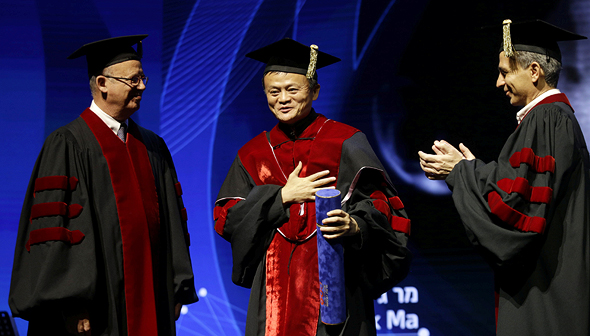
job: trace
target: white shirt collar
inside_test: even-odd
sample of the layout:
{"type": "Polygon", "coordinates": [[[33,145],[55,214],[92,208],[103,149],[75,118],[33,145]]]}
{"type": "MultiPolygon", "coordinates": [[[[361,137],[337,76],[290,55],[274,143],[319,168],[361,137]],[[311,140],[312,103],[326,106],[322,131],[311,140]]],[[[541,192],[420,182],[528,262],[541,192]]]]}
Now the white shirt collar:
{"type": "MultiPolygon", "coordinates": [[[[93,100],[90,107],[90,110],[96,114],[115,134],[117,134],[122,123],[118,121],[109,115],[96,105],[95,101],[93,100]]],[[[128,127],[128,119],[122,122],[125,123],[128,127]]]]}
{"type": "Polygon", "coordinates": [[[556,89],[550,89],[539,96],[532,101],[524,107],[519,111],[517,112],[516,117],[519,125],[521,122],[531,109],[534,107],[541,101],[547,97],[557,94],[561,93],[560,90],[556,89]]]}

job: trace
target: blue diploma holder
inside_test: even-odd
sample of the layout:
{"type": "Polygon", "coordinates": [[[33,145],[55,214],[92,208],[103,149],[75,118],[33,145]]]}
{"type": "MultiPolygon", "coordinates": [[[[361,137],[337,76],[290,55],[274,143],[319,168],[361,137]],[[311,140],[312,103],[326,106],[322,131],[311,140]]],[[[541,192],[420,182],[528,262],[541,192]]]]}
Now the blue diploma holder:
{"type": "Polygon", "coordinates": [[[345,280],[344,269],[344,258],[343,253],[342,238],[330,239],[325,239],[319,228],[323,226],[322,221],[327,217],[327,212],[337,209],[341,209],[341,201],[340,192],[335,189],[323,189],[316,192],[315,204],[316,208],[317,240],[320,292],[320,304],[321,320],[324,324],[331,325],[337,325],[345,322],[346,318],[345,280]]]}

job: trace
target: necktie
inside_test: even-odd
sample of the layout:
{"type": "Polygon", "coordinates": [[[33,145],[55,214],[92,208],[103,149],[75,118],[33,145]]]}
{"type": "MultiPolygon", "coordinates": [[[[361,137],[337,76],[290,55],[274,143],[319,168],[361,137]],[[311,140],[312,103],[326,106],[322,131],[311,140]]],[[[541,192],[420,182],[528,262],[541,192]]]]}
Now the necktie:
{"type": "Polygon", "coordinates": [[[117,136],[124,142],[126,142],[126,135],[127,129],[126,131],[127,125],[126,123],[121,123],[120,127],[117,133],[117,136]]]}

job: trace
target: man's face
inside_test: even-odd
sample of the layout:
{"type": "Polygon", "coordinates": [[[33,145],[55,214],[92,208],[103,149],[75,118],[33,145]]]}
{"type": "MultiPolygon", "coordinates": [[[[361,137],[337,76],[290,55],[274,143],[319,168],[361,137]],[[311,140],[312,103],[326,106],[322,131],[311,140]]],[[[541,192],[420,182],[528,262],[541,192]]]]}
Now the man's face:
{"type": "Polygon", "coordinates": [[[307,78],[303,75],[299,74],[278,72],[279,73],[268,73],[264,78],[264,87],[269,107],[275,116],[281,123],[292,124],[304,118],[310,113],[312,106],[312,101],[317,99],[319,92],[319,85],[316,85],[313,91],[310,91],[307,78]]]}
{"type": "MultiPolygon", "coordinates": [[[[140,108],[140,103],[142,94],[146,87],[141,79],[138,85],[134,86],[127,79],[119,79],[107,78],[105,85],[107,88],[107,103],[110,105],[117,115],[112,117],[118,120],[123,120],[129,117],[140,108]]],[[[140,61],[135,60],[131,60],[112,65],[108,69],[105,74],[114,77],[131,78],[135,76],[142,76],[144,75],[140,61]]]]}
{"type": "Polygon", "coordinates": [[[503,89],[506,94],[510,99],[511,106],[524,106],[534,99],[535,95],[535,87],[533,83],[531,73],[528,68],[523,70],[518,63],[514,61],[510,62],[510,58],[505,57],[503,50],[499,55],[499,63],[498,67],[499,73],[496,86],[503,89]]]}

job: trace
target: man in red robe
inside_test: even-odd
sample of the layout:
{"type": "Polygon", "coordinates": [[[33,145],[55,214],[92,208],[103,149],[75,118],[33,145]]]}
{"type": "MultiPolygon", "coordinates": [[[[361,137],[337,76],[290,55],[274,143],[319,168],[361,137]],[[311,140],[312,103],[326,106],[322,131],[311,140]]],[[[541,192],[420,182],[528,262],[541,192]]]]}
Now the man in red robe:
{"type": "Polygon", "coordinates": [[[405,277],[409,269],[410,255],[406,245],[411,224],[387,174],[362,133],[353,127],[331,120],[313,110],[312,102],[318,98],[320,88],[315,70],[339,61],[337,58],[289,39],[284,39],[246,55],[267,64],[263,79],[268,106],[279,122],[270,132],[263,132],[241,148],[220,190],[214,211],[216,232],[231,243],[233,258],[232,282],[251,289],[246,329],[246,335],[375,335],[373,300],[405,277]],[[337,188],[342,194],[342,209],[329,212],[320,231],[328,239],[343,237],[347,317],[346,322],[337,326],[320,323],[320,300],[314,195],[320,188],[337,188]]]}
{"type": "Polygon", "coordinates": [[[588,335],[590,331],[590,201],[589,156],[583,135],[567,97],[556,88],[561,66],[561,55],[557,42],[585,38],[539,20],[512,24],[507,19],[504,23],[504,44],[499,56],[497,87],[502,88],[513,106],[524,106],[517,114],[518,126],[506,142],[496,162],[486,164],[479,160],[462,144],[456,149],[445,141],[435,141],[432,155],[420,152],[421,165],[429,179],[444,179],[453,192],[453,199],[469,237],[494,269],[496,286],[497,335],[588,335]]]}
{"type": "Polygon", "coordinates": [[[134,35],[101,40],[83,46],[68,58],[86,56],[93,102],[77,119],[55,131],[47,138],[34,168],[24,203],[18,233],[10,291],[9,302],[13,314],[29,321],[29,335],[63,335],[67,334],[100,335],[173,335],[181,305],[196,302],[186,222],[186,211],[182,206],[181,191],[170,154],[163,140],[154,133],[139,126],[129,117],[139,109],[147,80],[141,65],[141,41],[148,35],[134,35]],[[132,48],[137,43],[138,51],[132,48]]]}

